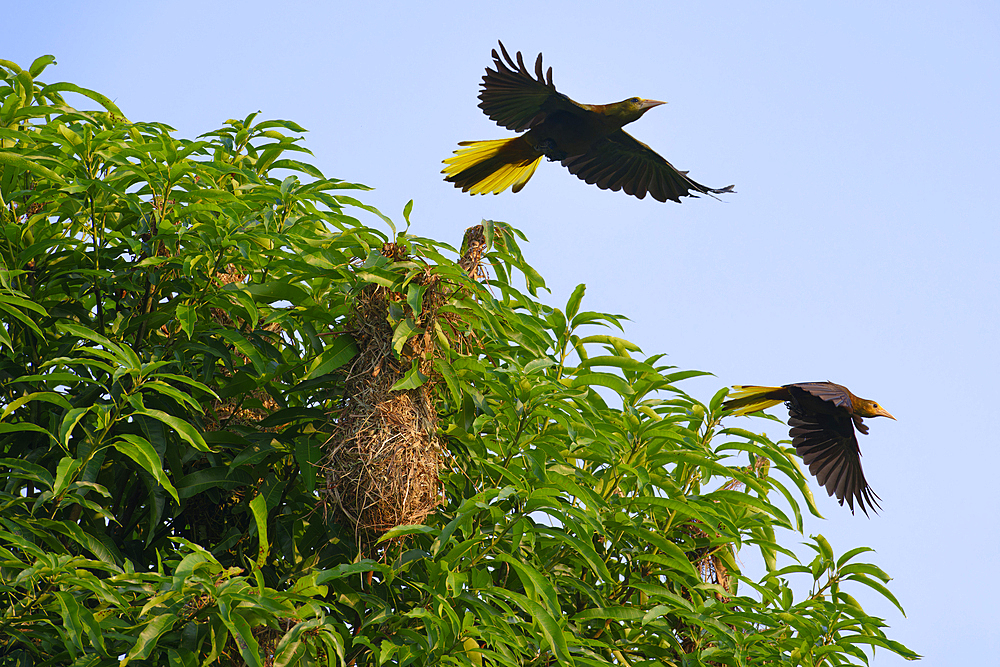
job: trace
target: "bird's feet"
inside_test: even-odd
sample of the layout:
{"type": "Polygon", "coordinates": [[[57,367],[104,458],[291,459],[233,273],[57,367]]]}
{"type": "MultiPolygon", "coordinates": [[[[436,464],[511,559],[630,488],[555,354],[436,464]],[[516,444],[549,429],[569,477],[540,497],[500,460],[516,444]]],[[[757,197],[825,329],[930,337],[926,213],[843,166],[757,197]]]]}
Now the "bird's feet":
{"type": "Polygon", "coordinates": [[[567,157],[567,153],[558,149],[558,147],[552,139],[546,139],[537,145],[536,144],[535,149],[542,153],[549,161],[562,161],[567,157]]]}

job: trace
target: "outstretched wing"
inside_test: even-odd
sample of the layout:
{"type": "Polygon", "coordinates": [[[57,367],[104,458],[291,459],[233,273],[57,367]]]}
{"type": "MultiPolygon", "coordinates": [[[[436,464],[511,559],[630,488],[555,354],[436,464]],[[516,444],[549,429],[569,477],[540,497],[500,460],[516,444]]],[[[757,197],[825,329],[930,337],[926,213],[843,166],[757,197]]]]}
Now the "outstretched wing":
{"type": "Polygon", "coordinates": [[[481,101],[479,106],[489,118],[505,128],[520,132],[541,123],[551,112],[572,110],[578,114],[586,109],[566,96],[557,92],[552,82],[552,69],[548,69],[547,75],[543,75],[542,54],[538,55],[535,65],[535,78],[530,74],[524,65],[521,53],[516,52],[516,64],[503,45],[499,43],[503,58],[494,48],[492,54],[496,70],[487,68],[479,97],[481,101]]]}
{"type": "Polygon", "coordinates": [[[846,500],[853,514],[855,500],[867,516],[868,512],[866,505],[874,511],[879,508],[878,497],[871,489],[865,479],[861,465],[861,454],[850,414],[846,412],[829,413],[806,412],[789,403],[789,425],[793,444],[798,454],[821,485],[825,487],[829,495],[836,495],[841,505],[846,500]]]}
{"type": "Polygon", "coordinates": [[[692,192],[714,195],[733,191],[733,185],[719,189],[709,188],[688,177],[687,172],[678,170],[648,146],[623,131],[619,130],[596,142],[587,153],[566,158],[561,163],[572,173],[589,184],[614,191],[621,190],[642,200],[647,193],[662,203],[669,199],[678,202],[682,196],[697,197],[692,192]]]}
{"type": "Polygon", "coordinates": [[[798,383],[790,386],[808,393],[813,396],[845,410],[849,413],[853,413],[853,408],[850,392],[843,386],[830,382],[811,382],[807,383],[798,383]]]}

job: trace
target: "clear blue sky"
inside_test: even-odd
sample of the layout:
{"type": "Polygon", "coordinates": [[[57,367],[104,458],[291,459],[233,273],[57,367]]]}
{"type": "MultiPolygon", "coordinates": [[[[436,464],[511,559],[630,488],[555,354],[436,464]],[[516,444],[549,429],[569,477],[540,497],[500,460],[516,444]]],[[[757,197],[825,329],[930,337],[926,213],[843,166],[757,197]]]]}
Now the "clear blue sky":
{"type": "MultiPolygon", "coordinates": [[[[576,284],[587,283],[586,308],[624,314],[632,320],[624,334],[650,354],[667,351],[671,364],[715,373],[686,386],[705,401],[722,385],[833,380],[885,405],[899,421],[875,420],[862,443],[866,476],[883,501],[884,513],[869,520],[820,498],[826,521],[810,518],[806,534],[823,532],[838,551],[869,544],[909,617],[862,590],[854,591],[871,612],[889,619],[890,633],[937,665],[986,664],[1000,652],[1000,614],[991,589],[1000,551],[996,432],[1000,306],[998,184],[1000,180],[1000,3],[986,2],[690,3],[552,3],[48,2],[38,0],[17,10],[18,20],[5,28],[0,56],[26,66],[38,55],[55,54],[59,64],[46,70],[43,81],[69,81],[106,93],[133,120],[162,120],[189,138],[260,109],[264,118],[292,119],[310,130],[305,142],[326,175],[376,187],[362,198],[396,219],[412,197],[414,233],[459,243],[464,229],[485,217],[510,222],[528,234],[527,256],[551,286],[550,304],[563,304],[576,284]],[[628,129],[701,183],[716,187],[736,183],[736,195],[666,204],[599,190],[546,162],[521,193],[470,197],[441,180],[441,163],[459,141],[506,136],[477,109],[478,84],[498,38],[531,61],[540,50],[559,90],[582,102],[605,103],[635,95],[667,101],[628,129]]],[[[904,661],[880,651],[873,665],[896,665],[904,661]]],[[[782,434],[773,424],[760,422],[773,437],[782,434]]]]}

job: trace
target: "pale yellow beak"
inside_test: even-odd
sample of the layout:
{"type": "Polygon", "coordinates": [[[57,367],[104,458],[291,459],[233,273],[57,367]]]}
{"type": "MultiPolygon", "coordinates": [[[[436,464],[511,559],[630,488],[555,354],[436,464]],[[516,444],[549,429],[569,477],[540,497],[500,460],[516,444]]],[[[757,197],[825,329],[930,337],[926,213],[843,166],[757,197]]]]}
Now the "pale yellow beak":
{"type": "Polygon", "coordinates": [[[880,406],[877,411],[878,415],[881,416],[887,417],[891,419],[896,420],[896,418],[892,416],[889,412],[880,406]]]}

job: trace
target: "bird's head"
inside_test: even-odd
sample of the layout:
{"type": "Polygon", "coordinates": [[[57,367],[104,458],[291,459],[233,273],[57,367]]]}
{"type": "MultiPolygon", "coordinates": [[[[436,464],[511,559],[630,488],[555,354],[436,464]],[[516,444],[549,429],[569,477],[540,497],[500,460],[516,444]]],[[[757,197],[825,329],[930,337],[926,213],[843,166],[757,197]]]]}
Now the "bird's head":
{"type": "Polygon", "coordinates": [[[858,404],[854,406],[854,413],[862,417],[869,418],[883,416],[895,420],[893,416],[876,402],[871,400],[863,399],[859,399],[858,404]]]}
{"type": "Polygon", "coordinates": [[[654,107],[664,104],[666,102],[645,99],[637,97],[633,97],[616,104],[610,105],[612,113],[618,115],[624,119],[623,124],[634,121],[641,117],[645,112],[654,107]]]}

